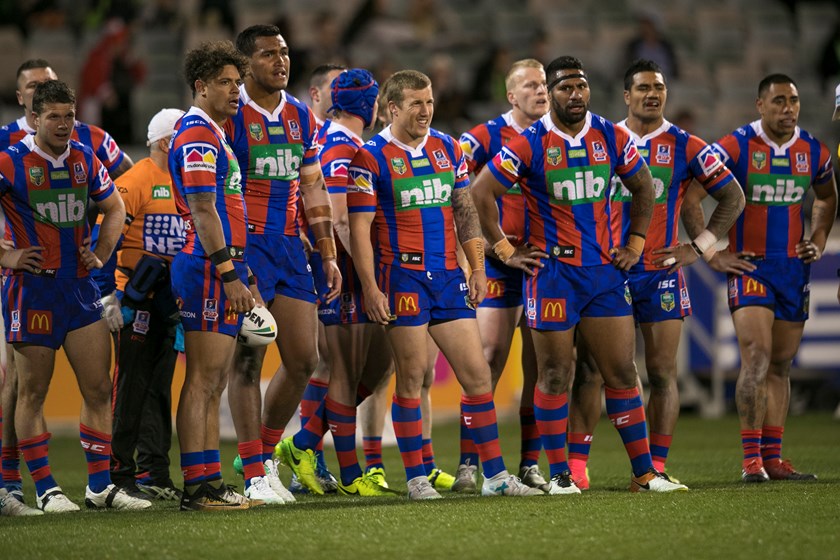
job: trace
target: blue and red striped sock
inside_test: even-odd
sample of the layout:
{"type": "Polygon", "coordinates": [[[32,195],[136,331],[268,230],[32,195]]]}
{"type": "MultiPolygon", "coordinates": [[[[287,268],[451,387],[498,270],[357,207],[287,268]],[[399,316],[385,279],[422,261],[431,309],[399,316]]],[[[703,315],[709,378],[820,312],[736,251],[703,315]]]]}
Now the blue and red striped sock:
{"type": "Polygon", "coordinates": [[[262,461],[271,460],[273,457],[275,450],[275,446],[279,443],[282,438],[284,430],[282,429],[273,429],[261,424],[260,431],[260,436],[262,444],[262,461]]]}
{"type": "Polygon", "coordinates": [[[253,441],[242,442],[237,445],[239,454],[242,462],[244,472],[245,488],[250,487],[250,482],[252,478],[265,476],[265,469],[262,460],[262,444],[261,440],[251,440],[253,441]]]}
{"type": "Polygon", "coordinates": [[[498,428],[495,408],[492,392],[470,396],[462,394],[461,403],[465,423],[468,425],[472,439],[475,443],[482,466],[484,478],[491,478],[505,470],[505,467],[501,452],[498,433],[498,428]]]}
{"type": "Polygon", "coordinates": [[[325,401],[321,400],[317,410],[309,417],[307,421],[293,437],[293,444],[299,449],[305,450],[307,449],[316,450],[320,442],[323,438],[328,428],[325,418],[325,401]]]}
{"type": "Polygon", "coordinates": [[[147,485],[151,485],[153,481],[151,474],[147,471],[142,472],[135,474],[135,482],[139,484],[147,485]]]}
{"type": "Polygon", "coordinates": [[[88,485],[93,493],[100,493],[111,484],[110,471],[111,435],[94,430],[80,423],[80,442],[84,450],[88,469],[88,485]]]}
{"type": "Polygon", "coordinates": [[[568,461],[571,470],[576,479],[585,474],[585,470],[587,464],[593,438],[593,434],[586,433],[568,432],[568,461]]]}
{"type": "Polygon", "coordinates": [[[25,461],[35,484],[37,494],[42,495],[51,488],[58,485],[52,476],[49,464],[48,454],[49,440],[52,434],[47,432],[31,438],[19,440],[19,446],[22,452],[25,461]]]}
{"type": "Polygon", "coordinates": [[[672,441],[672,435],[667,435],[651,432],[650,435],[650,449],[653,465],[656,470],[662,472],[665,470],[665,465],[672,441]]]}
{"type": "Polygon", "coordinates": [[[760,446],[761,444],[762,430],[741,430],[741,436],[743,452],[743,463],[744,467],[752,461],[757,459],[763,463],[760,446]]]}
{"type": "Polygon", "coordinates": [[[463,404],[461,404],[460,423],[460,452],[459,465],[472,465],[477,467],[479,461],[478,450],[473,440],[469,428],[465,422],[463,404]]]}
{"type": "MultiPolygon", "coordinates": [[[[323,419],[324,410],[322,404],[327,394],[328,388],[328,383],[319,379],[310,378],[310,379],[304,391],[300,404],[300,425],[304,427],[312,415],[320,411],[323,419]]],[[[318,450],[322,450],[322,440],[319,440],[312,449],[318,450]]]]}
{"type": "Polygon", "coordinates": [[[212,449],[210,450],[204,450],[204,481],[209,483],[222,480],[220,451],[217,449],[212,449]]]}
{"type": "Polygon", "coordinates": [[[568,418],[568,407],[567,396],[566,392],[556,395],[544,394],[537,386],[534,397],[534,413],[542,444],[548,459],[551,477],[570,470],[565,453],[568,418]]]}
{"type": "Polygon", "coordinates": [[[334,401],[329,397],[325,397],[327,422],[332,435],[339,464],[342,484],[347,485],[351,484],[354,480],[362,475],[356,451],[356,407],[347,405],[334,401]]]}
{"type": "Polygon", "coordinates": [[[203,451],[180,453],[180,463],[185,487],[196,486],[200,485],[204,480],[205,474],[204,453],[203,451]]]}
{"type": "Polygon", "coordinates": [[[641,398],[637,387],[626,389],[615,389],[605,386],[606,407],[609,418],[618,431],[630,459],[634,476],[640,476],[653,467],[648,441],[645,414],[641,398]]]}
{"type": "Polygon", "coordinates": [[[394,393],[392,408],[392,420],[397,441],[403,463],[405,468],[407,480],[426,475],[422,459],[422,425],[420,403],[420,398],[406,398],[400,397],[394,393]]]}
{"type": "Polygon", "coordinates": [[[427,475],[431,474],[434,469],[436,468],[434,452],[431,438],[427,439],[422,439],[422,454],[424,467],[427,475]]]}
{"type": "Polygon", "coordinates": [[[784,426],[768,426],[766,425],[762,427],[761,440],[761,450],[762,460],[765,465],[769,464],[772,466],[780,462],[782,458],[782,445],[784,426]]]}
{"type": "Polygon", "coordinates": [[[520,466],[532,466],[538,464],[539,456],[542,447],[541,443],[539,430],[536,423],[536,419],[533,406],[529,407],[521,407],[519,411],[521,438],[521,457],[520,466]]]}
{"type": "Polygon", "coordinates": [[[366,464],[366,471],[375,468],[380,468],[384,469],[384,465],[382,461],[382,437],[369,437],[365,436],[363,439],[363,446],[366,464]]]}
{"type": "Polygon", "coordinates": [[[0,456],[2,463],[0,463],[0,468],[2,471],[2,476],[3,484],[9,489],[20,489],[22,486],[22,480],[20,470],[20,448],[16,446],[3,446],[0,451],[0,456]]]}

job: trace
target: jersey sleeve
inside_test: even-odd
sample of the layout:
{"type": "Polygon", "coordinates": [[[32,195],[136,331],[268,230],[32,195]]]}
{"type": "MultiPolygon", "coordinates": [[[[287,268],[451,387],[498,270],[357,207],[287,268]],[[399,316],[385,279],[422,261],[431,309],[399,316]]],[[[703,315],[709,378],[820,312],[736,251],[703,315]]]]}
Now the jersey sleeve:
{"type": "Polygon", "coordinates": [[[820,143],[820,160],[818,165],[818,169],[814,183],[816,185],[823,185],[830,181],[833,176],[834,178],[834,172],[830,152],[825,144],[820,143]]]}
{"type": "Polygon", "coordinates": [[[337,143],[330,146],[325,150],[321,152],[320,159],[322,171],[329,194],[345,194],[347,191],[348,179],[348,169],[350,164],[358,149],[356,146],[345,143],[337,143]]]}
{"type": "Polygon", "coordinates": [[[12,188],[14,179],[14,166],[10,156],[4,153],[0,153],[0,194],[5,194],[12,188]]]}
{"type": "Polygon", "coordinates": [[[486,131],[486,125],[479,125],[461,135],[459,140],[459,144],[464,154],[470,173],[478,174],[487,162],[489,158],[487,147],[480,139],[487,136],[486,134],[482,135],[482,132],[486,131]]]}
{"type": "Polygon", "coordinates": [[[216,191],[216,177],[217,161],[219,157],[224,157],[224,154],[220,154],[220,147],[214,134],[208,129],[203,126],[194,126],[175,137],[176,141],[172,148],[177,166],[178,178],[186,195],[216,191]]]}
{"type": "Polygon", "coordinates": [[[89,183],[89,194],[90,198],[97,202],[103,201],[115,192],[114,185],[104,164],[96,157],[91,157],[91,179],[89,183]]]}
{"type": "Polygon", "coordinates": [[[686,148],[686,156],[691,173],[710,195],[733,181],[734,177],[731,172],[723,163],[715,150],[698,137],[690,135],[686,148]]]}
{"type": "Polygon", "coordinates": [[[469,173],[469,169],[466,157],[460,146],[461,145],[453,140],[453,146],[455,166],[455,182],[454,189],[467,188],[470,186],[469,173]]]}
{"type": "Polygon", "coordinates": [[[311,164],[317,164],[319,160],[318,153],[318,144],[317,140],[318,134],[318,130],[314,116],[310,110],[306,107],[305,118],[307,119],[305,123],[302,123],[305,128],[304,133],[304,153],[302,167],[311,164]]]}
{"type": "Polygon", "coordinates": [[[118,168],[125,158],[125,154],[111,135],[104,130],[96,126],[90,125],[90,133],[96,156],[104,164],[108,171],[113,172],[118,168]]]}
{"type": "Polygon", "coordinates": [[[614,127],[615,133],[616,151],[619,155],[615,169],[618,176],[622,179],[626,179],[636,174],[644,165],[644,161],[639,152],[635,143],[626,130],[618,126],[614,127]]]}
{"type": "Polygon", "coordinates": [[[487,165],[488,168],[495,178],[507,189],[511,188],[515,184],[523,177],[529,167],[532,156],[532,147],[528,140],[529,135],[521,135],[516,137],[497,154],[493,158],[487,165]]]}
{"type": "Polygon", "coordinates": [[[349,213],[375,212],[378,198],[376,188],[379,176],[379,166],[374,156],[364,147],[358,151],[349,165],[347,185],[347,205],[349,213]]]}
{"type": "Polygon", "coordinates": [[[733,169],[740,156],[740,147],[734,135],[730,134],[730,135],[725,136],[712,145],[712,147],[719,156],[722,161],[729,169],[733,169]]]}

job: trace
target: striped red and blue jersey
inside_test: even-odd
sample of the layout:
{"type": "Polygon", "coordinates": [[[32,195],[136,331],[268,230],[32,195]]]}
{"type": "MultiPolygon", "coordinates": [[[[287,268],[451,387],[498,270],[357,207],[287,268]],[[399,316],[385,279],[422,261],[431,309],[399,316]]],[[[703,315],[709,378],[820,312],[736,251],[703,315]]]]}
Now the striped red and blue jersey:
{"type": "Polygon", "coordinates": [[[776,145],[762,130],[761,121],[757,120],[736,130],[713,145],[723,161],[739,181],[745,194],[746,206],[729,233],[729,250],[734,251],[748,251],[769,258],[796,257],[796,243],[803,239],[804,231],[803,202],[811,185],[823,185],[830,181],[834,173],[829,150],[825,145],[805,131],[797,127],[791,139],[782,146],[776,145]]]}
{"type": "MultiPolygon", "coordinates": [[[[105,166],[108,171],[113,173],[124,160],[125,155],[111,135],[99,127],[76,121],[71,138],[91,148],[97,157],[105,166]]],[[[35,130],[28,126],[24,116],[15,121],[0,128],[0,151],[4,150],[30,134],[34,134],[35,130]]]]}
{"type": "MultiPolygon", "coordinates": [[[[330,195],[347,195],[348,171],[350,163],[363,143],[362,139],[352,131],[345,127],[328,119],[319,130],[318,140],[320,164],[327,188],[330,195]]],[[[342,253],[346,252],[337,234],[335,236],[337,252],[342,253]]]]}
{"type": "Polygon", "coordinates": [[[79,258],[79,248],[89,234],[87,215],[88,198],[100,202],[114,194],[115,190],[107,170],[90,148],[72,139],[65,153],[57,158],[36,147],[34,135],[26,135],[23,139],[0,154],[0,203],[5,214],[5,239],[12,242],[17,249],[41,245],[44,262],[40,267],[45,274],[59,278],[82,278],[89,275],[79,258]]]}
{"type": "MultiPolygon", "coordinates": [[[[635,143],[640,154],[646,161],[653,179],[655,201],[651,220],[646,236],[645,250],[633,270],[638,271],[662,270],[652,264],[657,257],[651,250],[678,245],[679,219],[684,196],[692,180],[697,180],[709,194],[713,193],[733,181],[733,175],[723,164],[714,149],[701,139],[666,121],[659,128],[641,138],[628,128],[625,120],[617,124],[628,132],[635,143]]],[[[632,196],[617,177],[613,181],[612,196],[613,229],[621,245],[626,244],[630,229],[630,209],[632,196]]]]}
{"type": "Polygon", "coordinates": [[[573,266],[594,266],[611,262],[609,251],[615,244],[611,231],[610,187],[613,175],[630,178],[645,165],[627,131],[593,113],[587,113],[584,127],[574,138],[556,128],[549,113],[501,149],[488,165],[488,169],[503,186],[509,188],[518,181],[526,200],[528,216],[528,242],[573,266]]]}
{"type": "Polygon", "coordinates": [[[209,192],[216,194],[215,207],[221,221],[226,246],[245,248],[247,239],[248,217],[242,192],[241,175],[238,161],[226,141],[223,130],[202,110],[193,105],[176,126],[177,130],[171,141],[168,163],[172,183],[176,188],[176,207],[184,221],[186,241],[182,252],[199,256],[208,256],[196,232],[187,199],[187,195],[209,192]]]}
{"type": "MultiPolygon", "coordinates": [[[[476,177],[487,163],[506,145],[523,131],[516,123],[510,110],[502,115],[475,127],[461,135],[459,142],[470,170],[476,177]]],[[[512,186],[506,193],[496,199],[502,229],[507,235],[515,237],[515,244],[520,245],[525,242],[527,225],[527,214],[525,210],[525,201],[518,183],[512,186]]]]}
{"type": "Polygon", "coordinates": [[[360,148],[350,165],[347,189],[348,212],[375,212],[373,226],[381,263],[416,270],[453,270],[457,267],[455,226],[451,200],[452,190],[469,187],[468,167],[460,147],[452,137],[433,129],[415,149],[395,139],[388,127],[360,148]]]}
{"type": "Polygon", "coordinates": [[[309,108],[294,97],[282,91],[279,106],[271,113],[257,105],[242,86],[240,90],[240,101],[238,114],[226,121],[225,130],[241,167],[244,171],[245,195],[249,218],[249,232],[260,234],[276,233],[297,236],[299,228],[298,211],[300,168],[318,162],[316,128],[315,120],[309,108]]]}

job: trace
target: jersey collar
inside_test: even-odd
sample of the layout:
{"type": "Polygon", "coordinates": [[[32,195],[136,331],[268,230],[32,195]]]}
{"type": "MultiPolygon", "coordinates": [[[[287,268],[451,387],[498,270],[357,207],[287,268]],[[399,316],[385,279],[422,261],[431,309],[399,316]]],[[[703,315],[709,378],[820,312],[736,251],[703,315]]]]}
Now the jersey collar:
{"type": "Polygon", "coordinates": [[[340,132],[346,135],[355,140],[360,144],[363,144],[362,138],[354,132],[348,128],[334,121],[328,119],[324,124],[329,124],[326,130],[327,134],[335,132],[340,132]]]}
{"type": "Polygon", "coordinates": [[[508,126],[512,128],[520,135],[525,129],[518,125],[513,117],[513,111],[511,110],[501,115],[503,119],[508,126]]]}
{"type": "Polygon", "coordinates": [[[69,142],[64,152],[59,156],[57,158],[43,151],[35,142],[35,137],[33,134],[29,134],[21,140],[29,149],[51,163],[55,167],[64,167],[64,163],[70,152],[69,142]]]}
{"type": "Polygon", "coordinates": [[[267,111],[252,100],[248,94],[244,83],[240,87],[240,99],[242,103],[248,105],[271,121],[276,122],[280,120],[280,115],[286,103],[287,99],[285,90],[281,90],[280,94],[280,102],[276,108],[271,112],[267,111]]]}
{"type": "Polygon", "coordinates": [[[197,115],[207,122],[212,125],[212,126],[221,138],[225,138],[225,134],[222,128],[205,112],[200,108],[196,106],[192,106],[189,110],[184,116],[185,117],[193,115],[197,115]]]}
{"type": "Polygon", "coordinates": [[[546,129],[553,132],[568,142],[570,147],[581,146],[583,145],[583,141],[591,127],[592,112],[587,111],[585,119],[585,125],[577,135],[573,137],[562,131],[555,125],[551,118],[551,112],[548,113],[541,118],[541,120],[546,129]]]}
{"type": "Polygon", "coordinates": [[[781,146],[772,141],[767,135],[763,129],[760,119],[751,123],[751,126],[757,136],[761,138],[764,142],[774,150],[774,155],[785,155],[787,151],[800,137],[800,128],[797,126],[790,140],[781,146]]]}
{"type": "Polygon", "coordinates": [[[396,139],[391,131],[391,124],[379,134],[388,142],[392,143],[407,152],[413,156],[417,156],[422,155],[424,147],[428,140],[429,134],[426,135],[416,148],[407,145],[396,139]]]}
{"type": "Polygon", "coordinates": [[[29,134],[33,134],[36,132],[35,129],[30,127],[27,121],[25,115],[16,121],[20,130],[27,132],[29,134]]]}
{"type": "Polygon", "coordinates": [[[627,131],[633,141],[638,145],[643,145],[648,143],[652,139],[669,130],[672,124],[665,119],[663,119],[663,123],[656,129],[643,137],[641,137],[633,131],[627,126],[627,119],[624,119],[616,124],[627,131]]]}

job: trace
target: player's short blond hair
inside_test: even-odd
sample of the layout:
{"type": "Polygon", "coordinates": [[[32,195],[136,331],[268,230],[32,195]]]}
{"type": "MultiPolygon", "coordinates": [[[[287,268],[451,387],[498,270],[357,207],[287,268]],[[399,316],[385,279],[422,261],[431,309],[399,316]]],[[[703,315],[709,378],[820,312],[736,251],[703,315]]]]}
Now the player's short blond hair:
{"type": "Polygon", "coordinates": [[[529,58],[520,60],[513,63],[505,78],[505,82],[506,90],[509,91],[515,86],[515,81],[514,76],[518,70],[526,68],[532,68],[544,70],[543,65],[537,59],[529,58]]]}
{"type": "Polygon", "coordinates": [[[431,81],[429,77],[421,72],[413,70],[402,70],[391,75],[382,86],[380,93],[381,101],[386,105],[392,101],[399,107],[404,99],[404,90],[421,90],[431,86],[431,81]]]}

